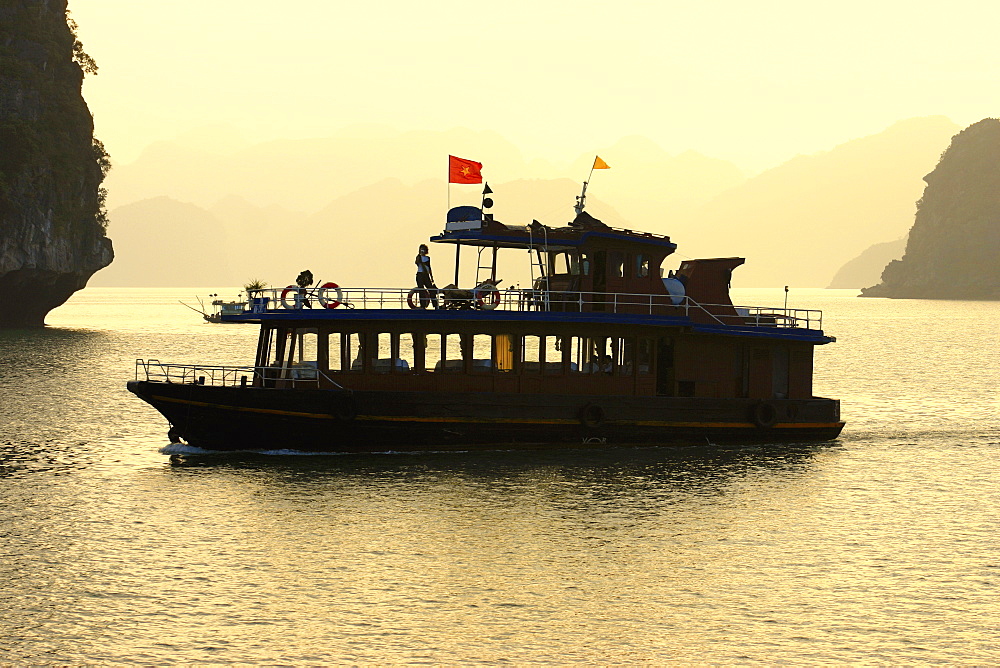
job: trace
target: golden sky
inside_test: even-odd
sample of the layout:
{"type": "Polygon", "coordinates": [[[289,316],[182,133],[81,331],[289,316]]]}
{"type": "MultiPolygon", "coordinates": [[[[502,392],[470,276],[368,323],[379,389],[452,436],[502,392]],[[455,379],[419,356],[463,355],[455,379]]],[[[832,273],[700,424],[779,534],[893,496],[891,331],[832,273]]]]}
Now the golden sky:
{"type": "MultiPolygon", "coordinates": [[[[690,149],[733,161],[751,173],[880,130],[900,119],[941,114],[964,126],[1000,112],[1000,49],[996,49],[1000,3],[964,0],[937,4],[874,0],[821,3],[782,0],[620,1],[510,0],[500,3],[384,0],[376,3],[321,0],[172,0],[166,3],[131,0],[69,0],[86,49],[99,63],[100,75],[86,79],[85,93],[101,137],[117,162],[131,162],[147,144],[209,126],[228,126],[248,141],[326,136],[353,123],[379,123],[399,129],[445,130],[456,127],[495,131],[519,147],[527,157],[562,161],[634,134],[648,137],[673,154],[690,149]]],[[[440,164],[428,166],[428,176],[438,176],[440,164]]]]}

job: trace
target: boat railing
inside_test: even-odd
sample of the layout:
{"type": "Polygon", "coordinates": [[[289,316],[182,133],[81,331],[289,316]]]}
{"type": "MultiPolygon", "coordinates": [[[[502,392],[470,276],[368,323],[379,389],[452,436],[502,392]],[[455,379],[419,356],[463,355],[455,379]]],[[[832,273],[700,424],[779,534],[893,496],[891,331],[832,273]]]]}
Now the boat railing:
{"type": "Polygon", "coordinates": [[[485,287],[465,289],[446,288],[434,290],[387,288],[344,288],[268,289],[251,292],[243,312],[277,312],[291,310],[334,308],[361,309],[398,309],[437,308],[460,310],[591,312],[635,314],[691,316],[693,312],[700,312],[722,325],[735,326],[822,329],[822,312],[818,310],[752,306],[735,306],[728,304],[702,304],[686,296],[662,294],[589,292],[485,287]]]}
{"type": "Polygon", "coordinates": [[[175,384],[190,384],[197,385],[243,387],[250,385],[267,385],[272,381],[280,381],[294,387],[317,387],[321,377],[334,387],[343,388],[326,374],[316,368],[315,363],[305,362],[288,366],[268,366],[264,367],[205,365],[164,363],[154,359],[136,359],[135,379],[175,384]]]}

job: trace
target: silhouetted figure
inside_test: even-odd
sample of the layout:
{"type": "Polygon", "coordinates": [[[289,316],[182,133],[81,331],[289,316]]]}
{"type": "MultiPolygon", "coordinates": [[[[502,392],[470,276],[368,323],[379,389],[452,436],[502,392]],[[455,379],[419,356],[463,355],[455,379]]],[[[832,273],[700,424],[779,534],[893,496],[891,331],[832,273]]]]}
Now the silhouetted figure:
{"type": "Polygon", "coordinates": [[[416,287],[421,290],[420,295],[421,308],[427,308],[428,304],[433,303],[435,309],[437,307],[437,290],[434,282],[429,253],[429,249],[425,244],[421,244],[418,249],[418,253],[415,259],[416,268],[416,287]]]}

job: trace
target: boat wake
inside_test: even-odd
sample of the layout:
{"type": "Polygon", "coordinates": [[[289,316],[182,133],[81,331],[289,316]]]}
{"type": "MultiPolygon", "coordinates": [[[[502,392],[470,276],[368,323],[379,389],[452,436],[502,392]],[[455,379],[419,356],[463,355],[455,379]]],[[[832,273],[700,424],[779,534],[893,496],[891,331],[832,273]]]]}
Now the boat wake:
{"type": "Polygon", "coordinates": [[[290,448],[262,449],[252,449],[240,450],[236,449],[216,450],[202,448],[181,443],[170,443],[157,451],[161,454],[167,455],[208,456],[246,454],[269,456],[307,456],[314,457],[318,456],[381,455],[418,455],[468,452],[460,450],[421,450],[417,451],[393,450],[360,453],[356,452],[332,451],[326,452],[306,451],[290,448]]]}

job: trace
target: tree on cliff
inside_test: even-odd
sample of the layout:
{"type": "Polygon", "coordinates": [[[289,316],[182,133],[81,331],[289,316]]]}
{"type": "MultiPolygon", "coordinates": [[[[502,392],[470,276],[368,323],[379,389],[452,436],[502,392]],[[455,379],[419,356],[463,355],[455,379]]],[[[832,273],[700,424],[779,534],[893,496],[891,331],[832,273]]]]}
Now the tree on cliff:
{"type": "Polygon", "coordinates": [[[889,263],[883,271],[880,284],[862,290],[862,296],[873,297],[1000,300],[1000,151],[1000,120],[989,118],[973,124],[955,136],[935,169],[923,179],[927,184],[918,203],[914,224],[910,231],[904,257],[889,263]]]}
{"type": "Polygon", "coordinates": [[[113,260],[111,242],[106,236],[105,192],[100,186],[111,164],[103,145],[93,137],[93,120],[81,93],[84,73],[96,73],[97,66],[76,35],[76,25],[68,15],[66,0],[0,0],[0,294],[4,295],[0,316],[0,327],[42,326],[46,314],[83,287],[93,273],[113,260]]]}

